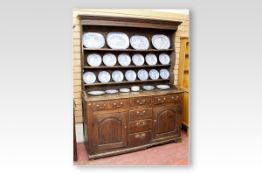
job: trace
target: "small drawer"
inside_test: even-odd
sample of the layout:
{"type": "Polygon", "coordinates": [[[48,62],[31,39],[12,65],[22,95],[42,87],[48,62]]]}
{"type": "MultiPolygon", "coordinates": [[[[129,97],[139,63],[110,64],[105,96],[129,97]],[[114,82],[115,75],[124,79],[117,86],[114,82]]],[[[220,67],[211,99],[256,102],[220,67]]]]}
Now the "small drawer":
{"type": "Polygon", "coordinates": [[[182,99],[182,98],[181,94],[171,94],[168,98],[168,102],[171,103],[175,103],[175,104],[179,103],[182,99]]]}
{"type": "Polygon", "coordinates": [[[98,102],[94,102],[92,103],[92,107],[93,111],[105,110],[109,109],[109,103],[106,101],[100,101],[98,102]]]}
{"type": "Polygon", "coordinates": [[[129,120],[139,120],[143,119],[152,118],[152,108],[141,108],[143,109],[130,110],[129,113],[129,120]]]}
{"type": "Polygon", "coordinates": [[[129,122],[129,124],[128,129],[129,133],[133,133],[138,132],[151,130],[152,128],[152,120],[150,119],[146,119],[148,120],[140,120],[129,122]]]}
{"type": "Polygon", "coordinates": [[[154,97],[153,100],[153,102],[155,105],[160,104],[168,103],[168,100],[169,96],[157,96],[159,97],[154,97]]]}
{"type": "Polygon", "coordinates": [[[136,146],[145,144],[150,142],[151,140],[151,132],[149,131],[147,132],[143,132],[139,133],[131,134],[128,135],[128,145],[131,146],[136,146]]]}
{"type": "Polygon", "coordinates": [[[140,98],[131,98],[130,101],[130,106],[132,107],[144,105],[151,105],[152,103],[151,102],[151,98],[147,97],[141,98],[143,97],[138,97],[140,98]]]}
{"type": "Polygon", "coordinates": [[[115,100],[109,101],[110,110],[111,109],[126,108],[128,108],[129,104],[128,105],[128,100],[126,99],[122,99],[120,100],[115,100]]]}

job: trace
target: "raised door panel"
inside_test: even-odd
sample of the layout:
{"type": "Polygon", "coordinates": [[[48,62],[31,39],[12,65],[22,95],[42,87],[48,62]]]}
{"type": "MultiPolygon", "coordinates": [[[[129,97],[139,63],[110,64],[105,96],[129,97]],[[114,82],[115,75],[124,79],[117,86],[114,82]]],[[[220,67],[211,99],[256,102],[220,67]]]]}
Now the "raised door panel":
{"type": "Polygon", "coordinates": [[[128,114],[127,112],[124,112],[120,113],[114,113],[99,115],[95,115],[94,118],[94,142],[95,150],[98,151],[108,150],[111,149],[118,148],[126,146],[127,142],[127,120],[128,114]]]}
{"type": "Polygon", "coordinates": [[[154,130],[153,135],[154,139],[165,138],[163,137],[174,136],[180,136],[181,126],[181,116],[176,106],[164,106],[160,107],[155,107],[153,111],[154,113],[154,130]]]}

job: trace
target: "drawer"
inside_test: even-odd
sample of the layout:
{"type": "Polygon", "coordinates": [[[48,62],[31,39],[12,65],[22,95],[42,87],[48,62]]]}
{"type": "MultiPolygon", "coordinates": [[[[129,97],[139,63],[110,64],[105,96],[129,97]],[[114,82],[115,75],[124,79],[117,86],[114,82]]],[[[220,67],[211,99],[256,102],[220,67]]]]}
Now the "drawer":
{"type": "Polygon", "coordinates": [[[149,131],[147,132],[143,132],[139,133],[131,134],[128,135],[128,145],[131,146],[137,146],[142,145],[148,143],[150,143],[151,139],[151,132],[149,131]]]}
{"type": "Polygon", "coordinates": [[[143,119],[152,118],[152,108],[143,108],[139,109],[131,110],[129,112],[129,120],[139,120],[143,119]]]}
{"type": "Polygon", "coordinates": [[[175,104],[179,103],[182,99],[182,95],[180,94],[171,94],[168,98],[167,102],[168,101],[170,103],[175,103],[175,104]]]}
{"type": "Polygon", "coordinates": [[[181,95],[182,94],[172,94],[168,95],[155,97],[153,99],[153,104],[157,105],[160,104],[171,103],[176,104],[182,100],[181,95]]]}
{"type": "Polygon", "coordinates": [[[154,97],[153,100],[153,104],[157,105],[158,104],[163,104],[168,103],[168,100],[169,96],[165,95],[167,96],[162,96],[154,97]]]}
{"type": "Polygon", "coordinates": [[[118,100],[113,100],[109,101],[109,105],[110,109],[126,108],[130,107],[129,106],[128,100],[126,99],[122,99],[118,100]]]}
{"type": "Polygon", "coordinates": [[[130,101],[130,106],[132,107],[144,105],[151,105],[152,103],[151,102],[151,98],[147,97],[140,97],[138,98],[131,98],[130,101]]]}
{"type": "Polygon", "coordinates": [[[129,133],[133,133],[138,132],[151,130],[152,128],[152,120],[150,119],[146,119],[148,120],[140,120],[129,122],[128,129],[129,133]]]}
{"type": "Polygon", "coordinates": [[[94,111],[105,110],[109,109],[109,105],[108,101],[100,101],[98,102],[93,102],[92,105],[92,110],[94,111]]]}

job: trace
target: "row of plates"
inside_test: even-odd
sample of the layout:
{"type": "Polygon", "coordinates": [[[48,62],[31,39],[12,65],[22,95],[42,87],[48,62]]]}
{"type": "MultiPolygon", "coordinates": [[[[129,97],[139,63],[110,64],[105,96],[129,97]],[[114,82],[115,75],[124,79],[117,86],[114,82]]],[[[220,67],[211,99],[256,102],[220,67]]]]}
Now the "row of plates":
{"type": "MultiPolygon", "coordinates": [[[[135,81],[137,78],[142,81],[148,80],[149,78],[153,80],[157,80],[160,76],[163,79],[168,79],[170,76],[170,74],[168,70],[166,69],[162,69],[159,71],[155,69],[151,69],[149,72],[144,69],[140,69],[137,73],[133,70],[127,70],[125,73],[125,77],[127,81],[135,81]]],[[[109,75],[111,74],[107,71],[100,71],[98,74],[98,78],[99,82],[103,83],[107,83],[110,81],[111,77],[112,76],[112,80],[115,82],[121,82],[124,80],[124,76],[123,72],[119,70],[116,70],[112,72],[112,75],[109,75]]],[[[86,84],[92,84],[96,82],[96,76],[94,72],[92,72],[88,71],[83,74],[83,79],[86,84]]]]}
{"type": "MultiPolygon", "coordinates": [[[[122,88],[118,90],[116,89],[111,89],[103,91],[91,91],[87,93],[90,95],[97,95],[110,94],[114,94],[119,92],[123,93],[127,93],[130,92],[130,88],[122,88]]],[[[143,88],[143,89],[147,91],[154,90],[155,88],[155,86],[147,85],[141,87],[143,88]]],[[[161,89],[168,89],[171,87],[168,85],[157,85],[156,88],[161,89]]],[[[131,87],[131,91],[133,91],[137,92],[137,90],[132,90],[133,88],[131,87]]],[[[138,87],[139,90],[140,88],[139,86],[135,86],[138,87]]]]}
{"type": "MultiPolygon", "coordinates": [[[[122,66],[129,66],[131,62],[131,58],[128,54],[124,53],[119,54],[117,58],[116,57],[115,55],[111,53],[107,53],[103,55],[103,59],[100,55],[96,53],[92,53],[87,56],[87,63],[92,67],[97,67],[101,65],[102,61],[107,66],[113,66],[118,62],[122,66]]],[[[145,60],[147,64],[151,66],[156,65],[158,61],[158,59],[156,55],[152,53],[148,53],[145,57],[141,54],[137,54],[139,53],[132,55],[132,61],[134,65],[138,66],[142,66],[145,62],[145,60]]],[[[159,61],[162,65],[166,65],[170,64],[170,59],[169,55],[165,53],[161,53],[159,56],[159,61]]]]}
{"type": "MultiPolygon", "coordinates": [[[[128,35],[122,32],[109,32],[106,37],[106,41],[104,37],[101,33],[93,32],[88,32],[83,35],[82,40],[84,47],[91,49],[99,49],[103,47],[107,41],[107,44],[110,48],[115,49],[127,49],[131,44],[131,47],[137,50],[147,50],[150,46],[150,44],[148,38],[142,35],[134,35],[129,38],[128,35]]],[[[162,34],[157,34],[152,36],[151,40],[153,47],[160,50],[163,49],[169,49],[171,45],[169,39],[166,35],[162,34]]]]}

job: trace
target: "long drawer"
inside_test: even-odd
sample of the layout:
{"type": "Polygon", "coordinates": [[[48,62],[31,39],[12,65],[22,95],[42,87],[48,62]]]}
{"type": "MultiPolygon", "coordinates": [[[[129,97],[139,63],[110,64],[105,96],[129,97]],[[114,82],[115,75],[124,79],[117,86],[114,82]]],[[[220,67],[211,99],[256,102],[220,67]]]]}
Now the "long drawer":
{"type": "Polygon", "coordinates": [[[152,120],[150,119],[145,119],[147,120],[143,120],[131,121],[129,122],[128,129],[129,133],[133,133],[138,132],[151,130],[152,128],[152,120]]]}
{"type": "Polygon", "coordinates": [[[119,99],[121,100],[117,100],[103,101],[93,102],[92,105],[92,110],[95,111],[108,110],[115,109],[128,108],[129,106],[129,100],[127,99],[119,99]]]}
{"type": "Polygon", "coordinates": [[[128,137],[128,145],[131,146],[137,146],[145,144],[150,142],[151,141],[151,137],[152,137],[151,131],[146,131],[148,132],[142,132],[133,134],[129,134],[128,137]]]}

